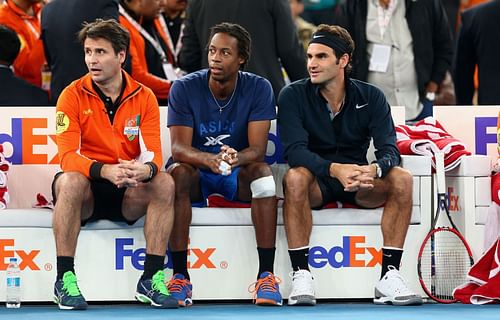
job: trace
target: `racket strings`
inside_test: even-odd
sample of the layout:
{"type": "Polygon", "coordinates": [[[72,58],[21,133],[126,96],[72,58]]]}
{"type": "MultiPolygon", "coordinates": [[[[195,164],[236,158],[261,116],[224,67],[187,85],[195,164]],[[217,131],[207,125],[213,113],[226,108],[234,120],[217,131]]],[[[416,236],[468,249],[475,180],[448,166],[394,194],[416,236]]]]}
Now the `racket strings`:
{"type": "Polygon", "coordinates": [[[465,282],[467,273],[471,267],[469,254],[466,247],[460,238],[454,233],[446,229],[438,229],[427,241],[422,253],[420,270],[422,279],[429,292],[436,298],[443,301],[453,301],[453,290],[457,287],[465,282]]]}

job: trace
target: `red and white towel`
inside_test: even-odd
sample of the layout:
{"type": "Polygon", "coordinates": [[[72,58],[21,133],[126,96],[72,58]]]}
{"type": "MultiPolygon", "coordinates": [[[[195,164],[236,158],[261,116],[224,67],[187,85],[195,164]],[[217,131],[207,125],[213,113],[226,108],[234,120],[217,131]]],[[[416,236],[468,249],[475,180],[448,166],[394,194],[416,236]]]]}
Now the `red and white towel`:
{"type": "Polygon", "coordinates": [[[3,146],[4,145],[0,144],[0,209],[5,209],[10,200],[7,185],[7,172],[9,171],[10,165],[10,164],[6,159],[3,153],[3,146]]]}
{"type": "Polygon", "coordinates": [[[492,201],[489,207],[485,223],[484,244],[485,249],[490,247],[492,243],[496,241],[500,236],[500,172],[497,172],[491,175],[491,197],[492,201]]]}
{"type": "MultiPolygon", "coordinates": [[[[413,126],[403,125],[396,126],[397,141],[397,145],[401,153],[405,155],[421,155],[434,156],[435,153],[442,152],[445,154],[445,171],[449,171],[459,165],[462,156],[472,154],[466,148],[465,144],[450,135],[439,122],[432,117],[428,117],[418,122],[413,126]]],[[[435,159],[433,158],[431,163],[435,168],[435,159]]]]}
{"type": "Polygon", "coordinates": [[[465,304],[483,304],[500,303],[500,239],[497,239],[476,263],[472,267],[468,273],[468,282],[456,288],[453,293],[454,298],[465,304]]]}

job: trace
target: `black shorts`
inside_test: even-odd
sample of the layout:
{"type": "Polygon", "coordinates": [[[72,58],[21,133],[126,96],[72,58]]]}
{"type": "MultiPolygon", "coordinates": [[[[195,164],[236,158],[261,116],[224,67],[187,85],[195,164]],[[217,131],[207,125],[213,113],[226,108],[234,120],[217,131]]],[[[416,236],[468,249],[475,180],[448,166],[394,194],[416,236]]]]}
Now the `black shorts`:
{"type": "MultiPolygon", "coordinates": [[[[107,180],[90,180],[91,188],[94,199],[94,207],[92,215],[81,223],[82,227],[88,222],[92,222],[105,219],[117,222],[125,222],[129,225],[132,225],[138,220],[130,221],[125,218],[122,213],[122,205],[125,193],[128,188],[117,188],[114,184],[107,180]]],[[[52,185],[52,193],[54,206],[56,202],[55,183],[58,178],[63,172],[58,172],[55,176],[52,185]]]]}
{"type": "Polygon", "coordinates": [[[347,203],[355,205],[358,205],[355,200],[356,192],[348,192],[344,191],[344,187],[338,179],[330,177],[322,176],[320,177],[316,176],[316,179],[319,185],[321,191],[322,197],[322,204],[318,207],[313,209],[320,209],[325,205],[332,202],[338,201],[343,203],[347,203]]]}

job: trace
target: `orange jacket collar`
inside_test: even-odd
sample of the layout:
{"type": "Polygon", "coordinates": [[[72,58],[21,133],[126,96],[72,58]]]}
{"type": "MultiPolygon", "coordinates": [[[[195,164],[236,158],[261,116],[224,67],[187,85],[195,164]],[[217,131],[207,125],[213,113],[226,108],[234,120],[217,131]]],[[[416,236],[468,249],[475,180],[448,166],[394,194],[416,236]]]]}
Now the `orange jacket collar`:
{"type": "MultiPolygon", "coordinates": [[[[127,82],[126,83],[125,89],[123,94],[123,98],[127,97],[130,94],[136,91],[138,91],[136,90],[142,86],[137,82],[126,72],[122,70],[122,79],[127,82]]],[[[97,92],[94,89],[92,83],[92,78],[90,74],[91,73],[89,73],[82,78],[82,85],[85,89],[87,91],[97,96],[98,96],[97,92]]]]}

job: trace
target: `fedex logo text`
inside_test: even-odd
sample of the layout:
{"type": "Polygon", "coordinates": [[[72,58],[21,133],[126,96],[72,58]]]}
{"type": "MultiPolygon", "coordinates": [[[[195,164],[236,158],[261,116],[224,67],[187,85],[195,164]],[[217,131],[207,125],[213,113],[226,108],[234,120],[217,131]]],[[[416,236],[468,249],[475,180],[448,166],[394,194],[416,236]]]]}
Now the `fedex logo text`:
{"type": "Polygon", "coordinates": [[[11,133],[0,133],[0,144],[10,145],[12,149],[12,153],[9,157],[6,154],[7,160],[15,164],[58,164],[58,159],[56,145],[56,136],[53,134],[34,134],[39,131],[53,132],[48,129],[48,118],[11,118],[11,133]],[[54,150],[46,150],[45,153],[34,153],[34,147],[40,148],[51,149],[54,150]]]}
{"type": "MultiPolygon", "coordinates": [[[[134,239],[132,238],[117,238],[115,241],[115,264],[116,270],[124,270],[125,266],[125,258],[129,256],[132,267],[138,270],[144,270],[144,263],[146,255],[146,248],[141,248],[133,249],[134,239]]],[[[211,259],[212,254],[216,251],[216,248],[208,248],[204,249],[198,248],[188,248],[188,256],[194,256],[196,261],[192,262],[188,259],[187,267],[191,269],[198,269],[203,268],[212,269],[217,268],[211,259]]],[[[166,262],[164,267],[169,269],[173,268],[170,250],[167,250],[166,255],[166,262]]]]}
{"type": "Polygon", "coordinates": [[[382,262],[382,250],[374,247],[365,247],[360,245],[365,243],[365,236],[343,236],[342,246],[335,246],[328,250],[326,248],[319,246],[312,247],[309,251],[309,265],[315,268],[322,268],[329,264],[332,268],[353,267],[374,267],[382,262]],[[369,259],[358,257],[362,255],[370,255],[369,259]]]}
{"type": "Polygon", "coordinates": [[[475,117],[475,154],[487,155],[487,144],[497,144],[497,137],[496,130],[494,130],[494,133],[488,133],[488,128],[491,127],[496,129],[497,125],[497,117],[475,117]]]}
{"type": "Polygon", "coordinates": [[[280,140],[278,130],[276,130],[276,133],[269,132],[268,137],[268,150],[272,150],[273,148],[269,148],[269,145],[272,144],[274,148],[274,151],[272,154],[266,154],[265,156],[265,160],[268,164],[281,163],[287,163],[284,159],[284,148],[280,140]]]}
{"type": "Polygon", "coordinates": [[[19,250],[13,250],[15,242],[14,239],[0,239],[0,270],[6,270],[8,266],[9,257],[10,258],[17,256],[20,261],[19,266],[21,270],[28,268],[32,270],[41,270],[34,260],[41,250],[33,250],[29,251],[19,250]]]}
{"type": "Polygon", "coordinates": [[[452,187],[448,187],[448,192],[446,196],[447,203],[448,205],[449,211],[460,211],[459,202],[459,195],[454,194],[454,188],[452,187]]]}

